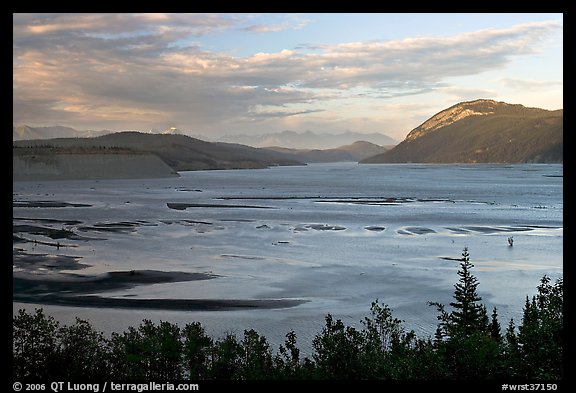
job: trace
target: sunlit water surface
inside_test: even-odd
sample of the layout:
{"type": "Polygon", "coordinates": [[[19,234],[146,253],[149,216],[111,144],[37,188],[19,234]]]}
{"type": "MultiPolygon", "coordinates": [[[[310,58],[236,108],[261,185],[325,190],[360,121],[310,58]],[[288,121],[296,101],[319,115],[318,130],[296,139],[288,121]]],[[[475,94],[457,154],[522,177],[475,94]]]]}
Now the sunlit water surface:
{"type": "MultiPolygon", "coordinates": [[[[437,320],[435,309],[427,305],[428,300],[450,303],[459,263],[455,260],[467,246],[480,284],[477,290],[490,310],[497,306],[502,327],[512,318],[519,323],[525,297],[534,295],[541,276],[560,277],[563,270],[563,165],[388,165],[320,164],[302,167],[279,167],[261,170],[184,172],[176,179],[22,182],[13,183],[14,201],[61,201],[91,206],[50,208],[13,207],[13,217],[82,221],[77,225],[60,225],[88,237],[106,240],[62,241],[76,247],[63,248],[31,243],[13,245],[27,252],[81,256],[80,262],[90,266],[74,273],[90,275],[109,271],[150,269],[169,271],[207,272],[221,276],[210,280],[139,286],[126,290],[100,293],[109,297],[212,299],[301,299],[309,302],[288,309],[220,311],[169,311],[43,306],[47,313],[68,324],[78,317],[90,320],[99,331],[121,331],[132,325],[138,325],[144,318],[182,323],[198,320],[216,338],[230,331],[239,335],[251,327],[265,335],[275,349],[288,331],[294,330],[305,351],[322,327],[327,312],[355,327],[369,313],[370,303],[376,299],[391,306],[394,315],[423,337],[433,335],[437,320]],[[111,231],[93,230],[123,222],[135,223],[129,230],[111,231]],[[197,206],[179,210],[167,207],[169,203],[186,203],[197,206]],[[508,238],[513,237],[513,247],[509,246],[508,238]]],[[[32,311],[38,305],[13,303],[14,312],[23,307],[32,311]]],[[[38,274],[59,274],[39,270],[38,274]]]]}

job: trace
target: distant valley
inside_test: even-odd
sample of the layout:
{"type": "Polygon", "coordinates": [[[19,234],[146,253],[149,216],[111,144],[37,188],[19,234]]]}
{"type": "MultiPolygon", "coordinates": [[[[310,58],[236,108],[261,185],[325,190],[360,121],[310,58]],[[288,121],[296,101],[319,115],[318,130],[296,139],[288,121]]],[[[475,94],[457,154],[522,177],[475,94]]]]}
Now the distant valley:
{"type": "MultiPolygon", "coordinates": [[[[109,132],[78,131],[68,127],[39,127],[19,126],[13,128],[13,179],[18,180],[103,178],[127,178],[151,176],[158,177],[172,176],[179,171],[225,169],[254,169],[286,165],[304,165],[308,163],[335,162],[356,162],[386,151],[393,146],[384,147],[367,141],[355,141],[347,145],[329,149],[299,149],[283,147],[259,148],[236,143],[209,142],[181,134],[173,129],[163,133],[147,133],[135,131],[109,132]],[[107,174],[108,168],[121,165],[118,160],[122,157],[126,158],[125,170],[107,174]],[[54,138],[53,135],[68,135],[69,137],[54,138]],[[161,160],[154,161],[154,156],[161,160]]],[[[284,132],[283,136],[296,135],[302,145],[308,137],[332,142],[365,135],[350,133],[340,136],[314,134],[310,132],[301,134],[284,132]]],[[[385,135],[379,135],[383,141],[393,141],[385,135]]]]}
{"type": "Polygon", "coordinates": [[[345,133],[341,135],[285,132],[259,137],[237,136],[238,139],[258,145],[272,143],[266,147],[255,147],[240,143],[210,142],[173,132],[158,134],[129,131],[111,133],[107,131],[92,132],[57,126],[36,128],[25,126],[13,127],[13,179],[19,180],[82,178],[120,178],[177,176],[178,171],[221,169],[254,169],[275,166],[331,162],[388,163],[563,163],[563,110],[551,111],[482,99],[460,103],[438,113],[411,131],[401,143],[394,145],[395,141],[383,134],[371,134],[345,133]],[[333,148],[319,149],[312,147],[322,142],[326,145],[364,136],[368,139],[355,140],[333,148]],[[53,135],[73,135],[65,138],[54,138],[53,135]],[[303,144],[309,146],[305,148],[294,148],[303,144]],[[124,171],[113,169],[123,166],[124,171]]]}
{"type": "Polygon", "coordinates": [[[218,139],[219,142],[238,143],[258,147],[280,147],[292,149],[317,150],[336,149],[353,143],[359,141],[365,141],[377,145],[390,147],[395,145],[399,142],[382,133],[363,133],[348,131],[340,134],[332,133],[315,133],[311,131],[299,132],[291,131],[287,130],[282,132],[259,135],[228,135],[218,139]]]}
{"type": "Polygon", "coordinates": [[[208,142],[179,134],[153,134],[129,131],[88,138],[59,138],[13,141],[13,179],[20,180],[60,179],[133,178],[144,177],[148,175],[155,177],[174,176],[179,171],[219,169],[254,169],[286,165],[303,165],[307,163],[357,161],[388,149],[368,142],[357,142],[337,149],[319,150],[303,150],[280,148],[258,148],[237,144],[208,142]]]}
{"type": "Polygon", "coordinates": [[[357,141],[351,144],[331,149],[320,150],[318,149],[293,149],[281,147],[274,147],[264,148],[267,150],[282,154],[283,156],[308,163],[348,162],[356,162],[386,152],[394,146],[382,146],[366,141],[357,141]]]}
{"type": "MultiPolygon", "coordinates": [[[[279,147],[300,150],[322,150],[337,149],[358,141],[365,141],[376,145],[390,147],[397,145],[397,141],[386,135],[379,133],[362,133],[349,131],[342,133],[317,133],[310,131],[301,132],[285,131],[260,135],[228,135],[215,139],[198,135],[189,135],[176,128],[169,128],[163,131],[154,130],[146,133],[151,134],[182,135],[187,135],[193,138],[209,142],[239,144],[259,148],[279,147]]],[[[96,137],[118,132],[106,130],[77,130],[73,128],[61,126],[33,127],[26,125],[13,126],[13,141],[62,138],[77,138],[96,137]]]]}

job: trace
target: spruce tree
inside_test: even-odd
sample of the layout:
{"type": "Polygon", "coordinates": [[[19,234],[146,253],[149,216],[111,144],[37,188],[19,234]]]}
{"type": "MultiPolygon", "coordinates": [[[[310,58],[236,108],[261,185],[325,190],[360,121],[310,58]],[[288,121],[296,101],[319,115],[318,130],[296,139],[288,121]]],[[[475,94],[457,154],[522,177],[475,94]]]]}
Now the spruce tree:
{"type": "Polygon", "coordinates": [[[523,367],[520,352],[520,348],[516,331],[516,327],[513,319],[511,319],[506,330],[503,344],[504,366],[502,375],[509,377],[519,377],[520,369],[523,367]]]}
{"type": "Polygon", "coordinates": [[[495,306],[493,309],[492,317],[490,325],[490,336],[498,342],[501,342],[502,338],[501,333],[501,328],[497,318],[497,309],[495,306]]]}
{"type": "Polygon", "coordinates": [[[450,303],[453,309],[450,315],[451,323],[450,325],[451,335],[460,334],[468,336],[478,331],[486,331],[488,317],[487,319],[486,310],[483,305],[478,303],[482,298],[478,295],[476,291],[478,284],[477,278],[471,274],[471,270],[474,266],[469,260],[468,248],[466,246],[462,253],[462,257],[460,265],[460,269],[457,273],[460,277],[459,281],[455,284],[454,297],[455,301],[450,303]]]}
{"type": "Polygon", "coordinates": [[[561,378],[563,373],[564,332],[563,323],[563,279],[559,278],[553,285],[549,277],[545,276],[541,280],[541,285],[538,286],[538,294],[532,297],[531,302],[527,296],[522,319],[522,323],[519,327],[518,341],[522,356],[522,373],[526,378],[555,379],[561,378]]]}

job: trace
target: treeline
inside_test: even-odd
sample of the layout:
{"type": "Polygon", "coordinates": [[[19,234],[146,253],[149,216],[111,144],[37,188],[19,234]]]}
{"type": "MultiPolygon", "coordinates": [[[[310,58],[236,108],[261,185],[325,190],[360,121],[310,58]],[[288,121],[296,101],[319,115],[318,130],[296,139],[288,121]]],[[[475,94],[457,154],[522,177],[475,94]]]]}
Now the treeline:
{"type": "Polygon", "coordinates": [[[27,145],[17,144],[13,144],[13,150],[15,149],[23,153],[30,151],[35,152],[48,151],[54,153],[103,153],[120,153],[129,152],[137,154],[139,152],[127,147],[121,146],[94,145],[78,146],[55,145],[48,143],[36,143],[27,145]]]}
{"type": "Polygon", "coordinates": [[[428,303],[437,309],[439,322],[434,337],[420,338],[412,331],[406,331],[387,305],[373,302],[370,315],[363,320],[361,330],[347,325],[327,314],[324,329],[313,338],[313,355],[302,359],[294,331],[289,332],[284,343],[274,352],[266,338],[253,330],[246,330],[241,338],[231,333],[217,340],[209,337],[200,323],[192,322],[183,327],[167,322],[154,323],[148,320],[121,333],[112,333],[109,338],[98,332],[86,321],[77,319],[75,325],[63,326],[39,309],[32,313],[21,310],[13,319],[13,376],[18,379],[85,380],[190,380],[328,379],[442,380],[489,379],[544,381],[557,380],[563,378],[563,278],[553,283],[546,275],[542,278],[535,296],[526,299],[521,323],[517,327],[512,319],[503,330],[500,325],[495,307],[490,315],[477,293],[478,280],[471,272],[472,267],[466,247],[463,252],[450,311],[442,304],[434,302],[428,303]]]}

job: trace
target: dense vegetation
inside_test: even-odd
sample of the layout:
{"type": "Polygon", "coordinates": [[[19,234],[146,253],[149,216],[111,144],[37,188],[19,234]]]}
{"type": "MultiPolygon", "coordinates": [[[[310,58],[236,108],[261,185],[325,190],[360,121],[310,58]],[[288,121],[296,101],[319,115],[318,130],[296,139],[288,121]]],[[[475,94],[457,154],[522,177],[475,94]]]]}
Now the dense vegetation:
{"type": "Polygon", "coordinates": [[[464,248],[450,312],[443,303],[428,303],[437,309],[439,322],[434,337],[418,338],[413,331],[406,331],[387,305],[373,302],[370,316],[364,318],[361,330],[346,325],[327,314],[324,328],[313,340],[312,358],[301,358],[294,332],[289,332],[284,343],[274,353],[265,337],[252,330],[246,330],[241,338],[231,334],[216,340],[208,336],[200,323],[192,322],[183,327],[167,322],[154,323],[146,319],[137,328],[131,327],[122,333],[114,333],[108,338],[98,332],[86,321],[78,319],[72,326],[63,326],[39,309],[32,313],[21,310],[13,319],[13,377],[21,379],[113,380],[238,379],[356,379],[431,380],[494,379],[543,381],[561,379],[563,375],[563,278],[553,283],[546,275],[542,278],[536,295],[526,299],[521,323],[517,329],[513,320],[502,330],[495,307],[489,315],[476,291],[479,282],[471,272],[468,250],[464,248]]]}
{"type": "Polygon", "coordinates": [[[419,163],[563,163],[563,110],[550,111],[534,108],[527,108],[521,105],[513,105],[487,100],[476,100],[458,104],[433,116],[420,126],[412,130],[403,141],[392,149],[376,156],[365,159],[362,163],[404,163],[408,162],[419,163]],[[447,121],[444,117],[449,112],[459,114],[469,111],[482,115],[473,115],[447,121]],[[429,128],[422,126],[437,123],[429,128]]]}

